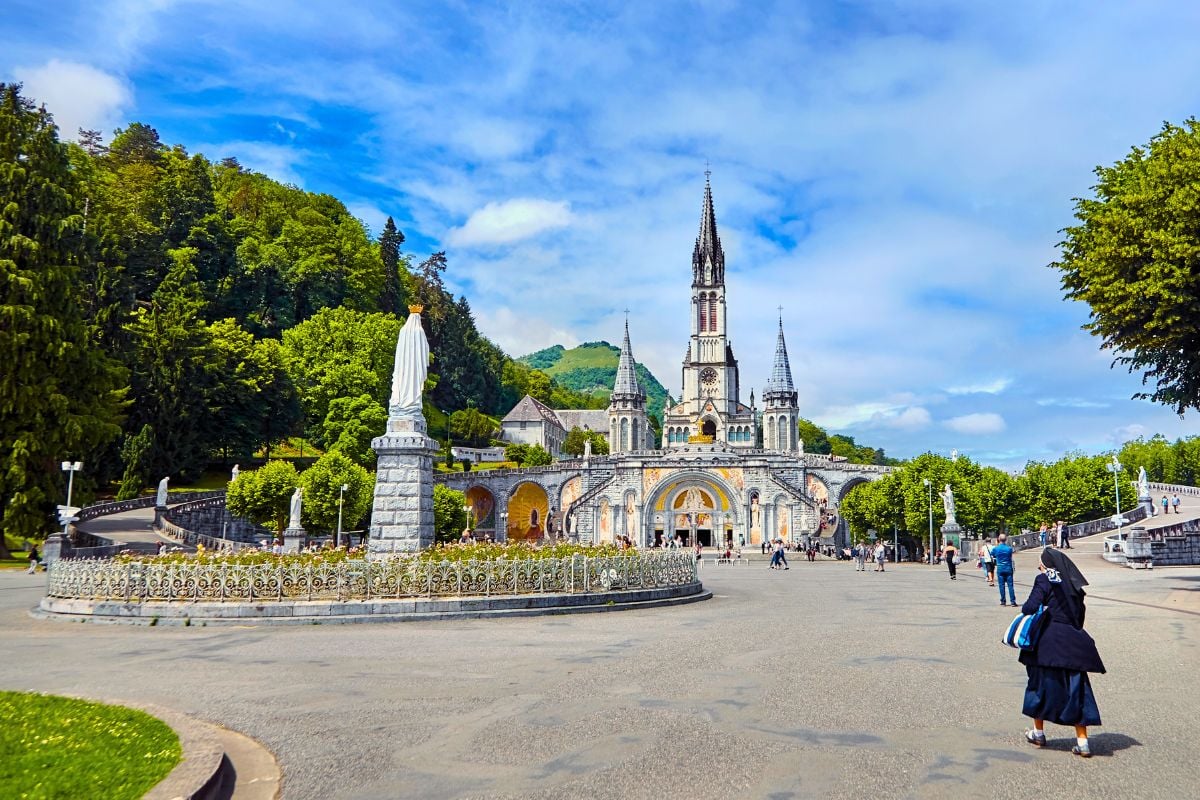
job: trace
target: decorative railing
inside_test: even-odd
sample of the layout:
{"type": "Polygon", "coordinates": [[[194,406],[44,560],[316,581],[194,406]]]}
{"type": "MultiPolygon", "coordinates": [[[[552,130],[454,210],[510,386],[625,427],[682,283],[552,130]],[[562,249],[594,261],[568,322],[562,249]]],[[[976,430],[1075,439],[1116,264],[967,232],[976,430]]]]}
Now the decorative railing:
{"type": "Polygon", "coordinates": [[[252,602],[319,600],[329,601],[534,594],[563,594],[685,586],[698,582],[696,564],[690,553],[639,553],[625,556],[590,557],[579,555],[558,559],[434,562],[416,558],[299,563],[287,561],[245,564],[197,560],[179,561],[57,561],[49,567],[47,595],[52,598],[133,601],[209,601],[252,602]]]}
{"type": "MultiPolygon", "coordinates": [[[[156,494],[150,494],[127,500],[97,503],[81,509],[77,517],[77,523],[98,517],[144,508],[155,506],[156,494]]],[[[197,500],[224,497],[224,489],[215,491],[187,492],[168,494],[168,504],[172,505],[197,500]]]]}
{"type": "Polygon", "coordinates": [[[1147,485],[1152,495],[1172,495],[1177,494],[1191,496],[1200,496],[1200,487],[1160,483],[1151,482],[1147,485]]]}
{"type": "Polygon", "coordinates": [[[243,542],[230,539],[224,539],[195,532],[184,528],[166,519],[161,519],[155,530],[184,544],[201,545],[210,550],[235,552],[244,549],[257,547],[254,543],[243,542]]]}
{"type": "MultiPolygon", "coordinates": [[[[1147,507],[1143,504],[1122,511],[1123,520],[1120,525],[1113,519],[1113,515],[1066,526],[1071,540],[1111,530],[1117,530],[1120,526],[1140,521],[1150,516],[1147,507]]],[[[1051,531],[1050,536],[1054,536],[1051,531]]]]}

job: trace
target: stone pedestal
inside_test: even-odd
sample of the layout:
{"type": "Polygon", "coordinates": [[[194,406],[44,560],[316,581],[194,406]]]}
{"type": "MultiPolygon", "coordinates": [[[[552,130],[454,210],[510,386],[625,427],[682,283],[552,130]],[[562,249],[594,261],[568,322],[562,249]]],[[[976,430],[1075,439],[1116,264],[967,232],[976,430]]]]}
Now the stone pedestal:
{"type": "Polygon", "coordinates": [[[961,542],[963,529],[955,522],[949,522],[940,526],[941,538],[941,542],[943,546],[946,541],[952,542],[957,550],[959,550],[961,556],[961,542]]]}
{"type": "Polygon", "coordinates": [[[296,553],[300,552],[306,541],[306,531],[301,527],[290,527],[284,530],[283,537],[283,553],[296,553]]]}
{"type": "Polygon", "coordinates": [[[427,436],[424,419],[417,417],[389,418],[386,434],[371,441],[377,456],[377,474],[368,544],[369,557],[384,557],[391,554],[416,552],[432,546],[434,539],[433,490],[433,459],[439,449],[438,444],[427,436]]]}
{"type": "Polygon", "coordinates": [[[48,536],[44,542],[41,549],[42,562],[47,568],[54,562],[58,560],[62,557],[64,550],[70,550],[70,544],[65,535],[61,533],[55,533],[48,536]]]}
{"type": "Polygon", "coordinates": [[[155,514],[152,527],[156,530],[160,530],[164,521],[164,516],[169,509],[165,506],[156,505],[154,509],[155,514]]]}

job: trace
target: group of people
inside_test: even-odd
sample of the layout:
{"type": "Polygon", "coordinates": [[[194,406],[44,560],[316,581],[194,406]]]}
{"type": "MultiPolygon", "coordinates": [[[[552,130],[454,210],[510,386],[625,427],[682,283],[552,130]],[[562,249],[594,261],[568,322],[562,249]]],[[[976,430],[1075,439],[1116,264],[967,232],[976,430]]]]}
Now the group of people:
{"type": "MultiPolygon", "coordinates": [[[[994,544],[991,538],[984,539],[979,548],[977,567],[983,570],[989,586],[999,586],[1000,606],[1015,605],[1013,547],[1007,543],[1007,535],[1002,533],[997,536],[994,544]]],[[[946,557],[951,579],[956,579],[954,562],[956,558],[946,557]]],[[[947,546],[952,550],[954,545],[948,542],[947,546]]]]}
{"type": "Polygon", "coordinates": [[[865,572],[865,564],[868,559],[874,560],[875,564],[873,571],[885,572],[886,554],[886,546],[880,541],[873,547],[865,542],[860,542],[852,549],[851,553],[856,565],[856,571],[865,572]]]}
{"type": "Polygon", "coordinates": [[[1045,522],[1042,522],[1039,529],[1039,537],[1040,543],[1043,548],[1049,545],[1061,548],[1071,549],[1070,540],[1070,530],[1064,521],[1060,520],[1055,522],[1052,526],[1045,522]]]}
{"type": "Polygon", "coordinates": [[[1165,514],[1169,513],[1169,508],[1173,507],[1175,513],[1179,515],[1179,507],[1181,503],[1179,496],[1176,494],[1169,499],[1165,494],[1161,499],[1161,503],[1164,515],[1165,514]]]}

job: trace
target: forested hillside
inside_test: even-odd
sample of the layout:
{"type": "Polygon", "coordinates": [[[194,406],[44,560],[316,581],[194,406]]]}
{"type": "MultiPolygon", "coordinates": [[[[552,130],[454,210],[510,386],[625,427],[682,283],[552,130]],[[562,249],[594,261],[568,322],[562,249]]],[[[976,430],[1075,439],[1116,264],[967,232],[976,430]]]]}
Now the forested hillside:
{"type": "MultiPolygon", "coordinates": [[[[604,341],[585,343],[569,350],[559,344],[519,358],[519,362],[544,372],[566,388],[590,395],[607,406],[615,380],[620,353],[619,348],[604,341]]],[[[641,363],[635,361],[635,368],[640,385],[647,395],[647,412],[660,420],[667,394],[666,390],[657,378],[641,363]]]]}
{"type": "Polygon", "coordinates": [[[470,406],[492,415],[504,415],[526,392],[555,407],[582,407],[595,401],[557,384],[550,377],[508,357],[476,329],[469,302],[448,292],[443,278],[452,266],[445,253],[415,255],[404,251],[405,236],[390,219],[377,239],[335,197],[305,191],[243,168],[234,155],[218,161],[161,141],[154,127],[136,122],[116,131],[106,147],[99,132],[81,130],[78,144],[61,142],[50,114],[10,85],[0,85],[0,338],[6,363],[0,379],[0,494],[5,530],[15,535],[45,531],[48,513],[63,494],[59,459],[84,460],[86,468],[76,479],[76,498],[88,499],[98,486],[120,479],[122,495],[131,495],[165,475],[188,480],[214,461],[232,464],[295,433],[322,447],[343,449],[358,461],[370,461],[369,439],[382,432],[395,338],[410,303],[422,303],[433,356],[428,394],[431,420],[470,406]]]}

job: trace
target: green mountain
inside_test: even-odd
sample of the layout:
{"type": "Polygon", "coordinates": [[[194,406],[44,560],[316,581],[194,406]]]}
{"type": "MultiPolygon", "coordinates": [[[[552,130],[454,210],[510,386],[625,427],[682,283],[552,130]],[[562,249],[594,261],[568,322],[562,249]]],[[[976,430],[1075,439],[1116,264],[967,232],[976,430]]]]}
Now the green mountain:
{"type": "MultiPolygon", "coordinates": [[[[517,361],[544,372],[561,385],[572,390],[608,399],[614,383],[621,349],[605,341],[584,343],[569,350],[559,344],[519,358],[517,361]]],[[[647,413],[660,419],[667,394],[666,390],[657,378],[643,365],[635,362],[635,367],[640,384],[647,395],[647,413]]]]}

